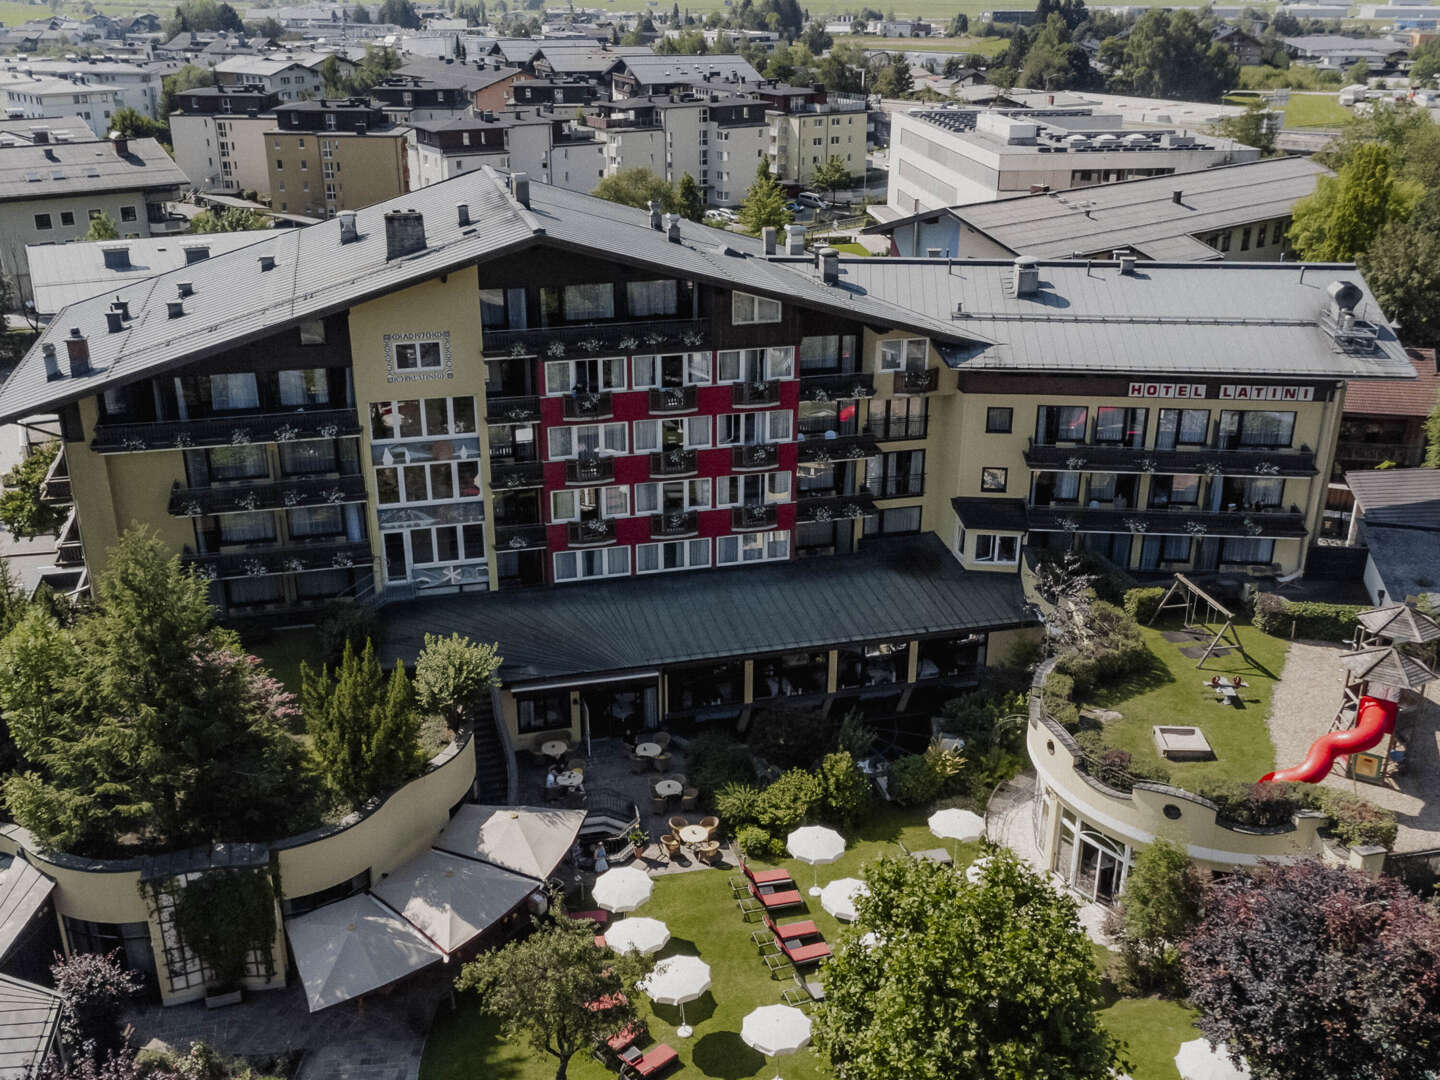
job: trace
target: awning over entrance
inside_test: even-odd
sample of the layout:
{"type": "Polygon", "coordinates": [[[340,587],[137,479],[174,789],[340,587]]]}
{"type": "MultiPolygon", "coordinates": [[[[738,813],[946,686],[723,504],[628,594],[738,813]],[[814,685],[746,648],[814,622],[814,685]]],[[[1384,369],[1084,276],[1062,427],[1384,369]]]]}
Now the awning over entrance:
{"type": "Polygon", "coordinates": [[[550,876],[573,844],[585,819],[585,811],[541,808],[465,805],[458,810],[434,846],[441,851],[485,862],[542,881],[550,876]]]}
{"type": "Polygon", "coordinates": [[[287,932],[311,1012],[363,995],[437,962],[443,954],[412,925],[366,892],[285,921],[287,932]]]}
{"type": "Polygon", "coordinates": [[[43,987],[0,974],[0,1080],[27,1080],[36,1075],[55,1038],[60,1018],[61,1002],[59,995],[43,987]]]}
{"type": "Polygon", "coordinates": [[[18,856],[0,855],[0,960],[4,959],[19,939],[34,916],[41,910],[54,888],[54,882],[18,856]]]}
{"type": "Polygon", "coordinates": [[[537,880],[491,865],[432,849],[395,870],[371,890],[380,901],[400,914],[448,956],[465,945],[502,918],[541,885],[537,880]]]}

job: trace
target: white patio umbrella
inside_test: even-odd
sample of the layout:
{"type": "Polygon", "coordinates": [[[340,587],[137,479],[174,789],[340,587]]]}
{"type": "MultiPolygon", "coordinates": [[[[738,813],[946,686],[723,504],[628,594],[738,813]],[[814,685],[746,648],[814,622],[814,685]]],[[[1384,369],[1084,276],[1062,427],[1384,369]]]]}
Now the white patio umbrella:
{"type": "Polygon", "coordinates": [[[657,952],[670,941],[670,931],[664,922],[652,918],[633,917],[620,920],[604,931],[605,943],[618,953],[625,954],[634,952],[647,955],[657,952]]]}
{"type": "Polygon", "coordinates": [[[657,962],[649,975],[639,985],[655,1003],[680,1006],[682,1024],[675,1030],[678,1037],[687,1038],[693,1034],[693,1028],[685,1022],[684,1003],[700,998],[711,986],[711,973],[709,965],[695,956],[680,955],[665,958],[657,962]]]}
{"type": "Polygon", "coordinates": [[[609,870],[599,876],[592,887],[592,894],[597,905],[614,913],[627,913],[636,909],[649,900],[653,890],[653,882],[646,872],[632,867],[624,867],[609,870]]]}
{"type": "Polygon", "coordinates": [[[979,840],[985,835],[985,820],[971,811],[955,808],[950,808],[938,811],[930,816],[928,823],[931,833],[940,838],[949,838],[955,841],[952,858],[958,858],[958,843],[979,840]]]}
{"type": "Polygon", "coordinates": [[[831,881],[821,890],[820,901],[823,909],[836,918],[843,921],[852,922],[857,918],[856,905],[858,898],[868,894],[868,888],[862,880],[847,877],[831,881]]]}
{"type": "Polygon", "coordinates": [[[1248,1068],[1235,1068],[1227,1054],[1225,1044],[1218,1044],[1213,1051],[1207,1039],[1199,1038],[1182,1044],[1174,1058],[1176,1068],[1183,1080],[1249,1080],[1251,1074],[1248,1068]]]}
{"type": "Polygon", "coordinates": [[[981,856],[973,861],[966,869],[965,876],[968,882],[972,884],[979,884],[983,878],[987,867],[993,859],[989,856],[981,856]]]}
{"type": "Polygon", "coordinates": [[[815,867],[813,883],[808,895],[819,896],[821,892],[818,882],[818,865],[833,863],[843,855],[845,848],[845,840],[837,831],[820,826],[806,826],[791,832],[787,838],[787,849],[792,856],[815,867]]]}
{"type": "Polygon", "coordinates": [[[741,1039],[749,1046],[767,1057],[775,1057],[795,1053],[809,1043],[811,1034],[811,1020],[800,1009],[785,1005],[770,1005],[757,1008],[745,1016],[742,1022],[741,1039]]]}

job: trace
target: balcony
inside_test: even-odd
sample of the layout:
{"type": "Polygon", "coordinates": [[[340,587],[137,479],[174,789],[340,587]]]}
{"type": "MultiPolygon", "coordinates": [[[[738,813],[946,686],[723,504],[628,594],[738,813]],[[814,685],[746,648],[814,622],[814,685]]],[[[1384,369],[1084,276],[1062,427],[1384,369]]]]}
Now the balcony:
{"type": "Polygon", "coordinates": [[[359,435],[361,427],[355,410],[340,409],[279,413],[238,415],[233,417],[147,423],[97,425],[90,448],[100,453],[164,450],[304,440],[359,435]]]}
{"type": "Polygon", "coordinates": [[[488,422],[497,424],[528,423],[538,421],[540,417],[540,397],[536,395],[506,396],[486,396],[486,418],[488,422]]]}
{"type": "Polygon", "coordinates": [[[65,451],[62,444],[49,466],[40,486],[39,495],[42,502],[53,504],[67,504],[72,502],[72,491],[65,451]]]}
{"type": "Polygon", "coordinates": [[[544,549],[548,547],[546,527],[537,523],[517,524],[505,524],[495,521],[495,545],[497,549],[513,551],[544,549]]]}
{"type": "Polygon", "coordinates": [[[566,462],[566,485],[586,485],[611,482],[614,478],[614,462],[612,458],[583,457],[566,462]]]}
{"type": "Polygon", "coordinates": [[[570,546],[577,547],[614,544],[616,538],[616,527],[614,519],[590,519],[568,525],[567,536],[570,546]]]}
{"type": "Polygon", "coordinates": [[[763,444],[748,444],[732,447],[732,468],[738,471],[754,471],[774,469],[779,466],[779,450],[777,445],[763,444]]]}
{"type": "Polygon", "coordinates": [[[649,469],[652,478],[693,476],[698,472],[698,452],[677,447],[663,452],[649,454],[649,469]]]}
{"type": "Polygon", "coordinates": [[[1342,440],[1336,447],[1336,464],[1354,468],[1372,468],[1386,461],[1393,461],[1400,467],[1414,467],[1420,465],[1423,458],[1423,443],[1405,443],[1346,441],[1342,440]]]}
{"type": "Polygon", "coordinates": [[[563,397],[563,415],[566,420],[584,420],[607,419],[613,416],[613,404],[612,395],[608,392],[577,392],[563,397]]]}
{"type": "Polygon", "coordinates": [[[774,505],[751,504],[732,509],[732,529],[739,531],[765,530],[775,528],[778,523],[778,508],[774,505]]]}
{"type": "Polygon", "coordinates": [[[1311,477],[1316,474],[1315,454],[1309,448],[1269,450],[1222,450],[1211,448],[1160,450],[1097,444],[1037,445],[1032,440],[1024,455],[1027,466],[1033,470],[1116,473],[1201,474],[1233,476],[1311,477]]]}
{"type": "Polygon", "coordinates": [[[483,354],[487,357],[511,357],[543,356],[548,359],[557,359],[707,348],[710,340],[710,323],[708,319],[668,319],[663,317],[644,321],[595,323],[582,325],[504,330],[486,330],[483,335],[483,354]]]}
{"type": "Polygon", "coordinates": [[[873,497],[866,492],[849,495],[822,495],[808,498],[802,493],[797,502],[797,523],[820,523],[841,520],[851,520],[874,515],[876,511],[873,497]]]}
{"type": "Polygon", "coordinates": [[[691,385],[680,387],[668,387],[649,390],[649,411],[653,414],[667,414],[692,412],[697,410],[697,389],[691,385]]]}
{"type": "Polygon", "coordinates": [[[856,460],[877,456],[880,452],[876,440],[871,435],[852,435],[830,439],[818,438],[807,438],[798,445],[798,459],[801,463],[826,464],[837,461],[856,460]]]}
{"type": "Polygon", "coordinates": [[[1219,512],[1187,507],[1174,507],[1166,509],[1121,510],[1067,506],[1028,506],[1027,511],[1030,530],[1048,532],[1087,532],[1206,536],[1230,538],[1298,538],[1306,535],[1304,516],[1295,506],[1285,510],[1219,512]]]}
{"type": "Polygon", "coordinates": [[[58,534],[55,564],[59,567],[76,567],[84,565],[84,551],[76,511],[72,508],[58,534]]]}
{"type": "Polygon", "coordinates": [[[893,393],[898,394],[922,394],[934,392],[939,388],[939,368],[930,367],[922,370],[903,370],[895,373],[893,393]]]}
{"type": "Polygon", "coordinates": [[[332,478],[299,478],[266,483],[242,484],[201,488],[186,488],[176,484],[172,486],[168,509],[171,517],[187,517],[358,503],[366,502],[365,484],[360,475],[332,478]]]}
{"type": "Polygon", "coordinates": [[[875,393],[874,378],[871,373],[857,372],[844,374],[802,375],[800,381],[800,401],[822,402],[873,397],[875,393]]]}
{"type": "Polygon", "coordinates": [[[650,535],[652,539],[671,539],[698,536],[698,511],[674,511],[650,516],[650,535]]]}
{"type": "Polygon", "coordinates": [[[539,462],[491,461],[491,486],[494,491],[519,490],[544,487],[544,466],[539,462]]]}
{"type": "Polygon", "coordinates": [[[780,383],[776,380],[759,382],[745,382],[732,384],[732,406],[736,408],[758,408],[778,405],[780,398],[780,383]]]}
{"type": "Polygon", "coordinates": [[[194,567],[201,576],[222,579],[265,576],[323,570],[372,567],[373,559],[369,544],[365,542],[341,542],[343,543],[274,545],[236,552],[216,554],[182,554],[182,563],[194,567]]]}

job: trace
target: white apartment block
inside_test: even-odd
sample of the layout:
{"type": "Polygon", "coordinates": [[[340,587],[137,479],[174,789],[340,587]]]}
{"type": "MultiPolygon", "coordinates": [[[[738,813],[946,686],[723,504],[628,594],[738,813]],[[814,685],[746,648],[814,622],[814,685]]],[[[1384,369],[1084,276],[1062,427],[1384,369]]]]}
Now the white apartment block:
{"type": "Polygon", "coordinates": [[[840,157],[845,163],[850,176],[859,176],[865,174],[867,161],[867,114],[863,105],[841,111],[835,107],[822,104],[807,106],[806,111],[795,113],[768,112],[769,126],[767,146],[773,172],[781,182],[808,186],[816,171],[831,157],[840,157]]]}
{"type": "Polygon", "coordinates": [[[29,76],[13,71],[2,71],[0,75],[0,101],[7,119],[39,119],[80,116],[96,136],[103,137],[108,134],[110,117],[121,107],[116,89],[49,76],[29,76]]]}
{"type": "Polygon", "coordinates": [[[136,63],[92,60],[83,57],[73,60],[8,57],[0,61],[0,72],[21,74],[34,78],[56,78],[77,81],[98,89],[115,91],[118,108],[132,108],[151,119],[158,119],[162,96],[162,73],[157,69],[136,63]]]}
{"type": "Polygon", "coordinates": [[[193,114],[177,112],[171,115],[170,124],[175,160],[194,186],[204,192],[237,193],[250,190],[265,194],[268,188],[267,155],[263,133],[275,127],[275,114],[271,112],[250,116],[246,114],[193,114]]]}
{"type": "Polygon", "coordinates": [[[232,57],[217,64],[214,69],[218,84],[224,86],[257,85],[278,95],[282,103],[324,97],[324,82],[319,70],[327,56],[320,54],[296,54],[275,56],[244,56],[232,57]]]}

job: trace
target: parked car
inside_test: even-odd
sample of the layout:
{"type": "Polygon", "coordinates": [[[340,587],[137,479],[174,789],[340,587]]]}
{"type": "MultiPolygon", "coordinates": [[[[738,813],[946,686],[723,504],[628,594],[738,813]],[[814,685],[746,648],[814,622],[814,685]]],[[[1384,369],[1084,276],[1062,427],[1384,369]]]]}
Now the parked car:
{"type": "Polygon", "coordinates": [[[734,211],[724,208],[714,208],[706,211],[704,216],[706,220],[723,222],[728,224],[738,222],[738,216],[734,211]]]}
{"type": "Polygon", "coordinates": [[[818,209],[822,208],[826,206],[826,201],[820,194],[809,191],[804,191],[797,196],[796,201],[805,206],[818,209]]]}
{"type": "Polygon", "coordinates": [[[789,211],[793,214],[800,214],[811,208],[794,199],[786,204],[785,209],[789,211]]]}

